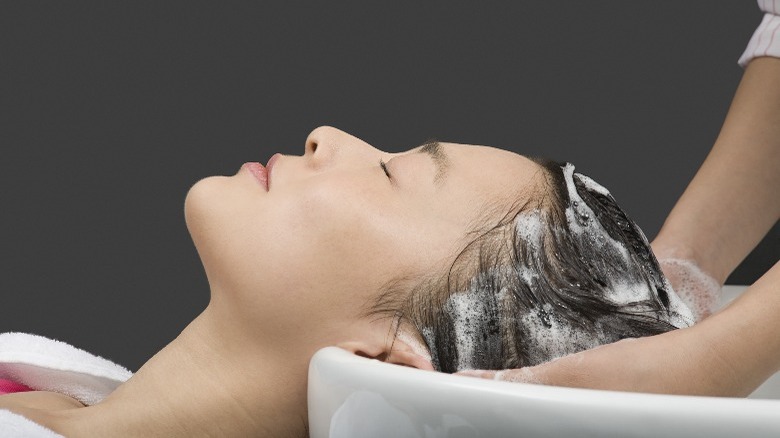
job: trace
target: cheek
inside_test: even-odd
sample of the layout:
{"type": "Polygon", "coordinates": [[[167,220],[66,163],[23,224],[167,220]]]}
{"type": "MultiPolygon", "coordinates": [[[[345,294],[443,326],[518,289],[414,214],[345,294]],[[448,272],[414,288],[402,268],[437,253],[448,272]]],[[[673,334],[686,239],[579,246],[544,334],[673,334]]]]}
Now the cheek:
{"type": "Polygon", "coordinates": [[[382,190],[357,189],[354,184],[341,186],[334,183],[320,186],[305,193],[296,213],[289,215],[296,218],[296,228],[300,233],[302,247],[296,260],[289,260],[288,263],[300,263],[298,268],[307,269],[308,287],[314,288],[325,283],[337,286],[334,295],[347,291],[354,298],[362,293],[361,300],[369,299],[389,281],[404,276],[417,277],[424,273],[437,272],[448,264],[461,245],[465,229],[461,224],[431,211],[431,204],[423,205],[407,196],[392,194],[382,190]]]}
{"type": "Polygon", "coordinates": [[[397,207],[390,205],[393,201],[380,191],[368,185],[361,185],[351,181],[329,180],[299,192],[298,197],[287,200],[274,219],[279,228],[279,233],[284,234],[291,257],[323,276],[336,274],[349,275],[357,270],[376,269],[377,261],[393,250],[395,241],[393,237],[398,226],[397,207]]]}
{"type": "Polygon", "coordinates": [[[397,244],[398,216],[391,213],[381,193],[368,187],[336,181],[328,181],[296,192],[296,196],[286,196],[267,213],[268,223],[263,232],[274,236],[262,246],[275,256],[262,262],[264,275],[272,276],[269,283],[274,285],[270,292],[283,291],[276,301],[279,306],[289,303],[297,308],[301,318],[321,321],[326,316],[339,319],[358,314],[381,286],[397,274],[404,249],[397,244]]]}

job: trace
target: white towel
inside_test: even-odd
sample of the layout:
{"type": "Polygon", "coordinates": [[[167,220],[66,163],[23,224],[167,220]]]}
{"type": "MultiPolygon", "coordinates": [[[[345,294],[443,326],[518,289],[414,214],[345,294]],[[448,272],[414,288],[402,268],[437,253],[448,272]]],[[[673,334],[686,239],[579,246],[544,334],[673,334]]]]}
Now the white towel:
{"type": "MultiPolygon", "coordinates": [[[[35,390],[51,391],[71,396],[86,405],[92,405],[101,401],[117,387],[131,377],[132,373],[124,367],[66,343],[33,334],[13,332],[0,334],[0,377],[21,383],[35,390]]],[[[62,436],[20,415],[0,409],[0,435],[5,438],[29,437],[52,438],[62,438],[62,436]]]]}
{"type": "Polygon", "coordinates": [[[0,435],[4,438],[66,438],[61,435],[30,420],[22,416],[0,408],[0,435]]]}
{"type": "Polygon", "coordinates": [[[23,384],[35,390],[58,392],[74,398],[85,405],[92,405],[101,401],[116,388],[132,376],[131,372],[118,364],[75,347],[69,344],[41,336],[23,333],[14,332],[0,334],[0,378],[6,378],[23,384]]]}

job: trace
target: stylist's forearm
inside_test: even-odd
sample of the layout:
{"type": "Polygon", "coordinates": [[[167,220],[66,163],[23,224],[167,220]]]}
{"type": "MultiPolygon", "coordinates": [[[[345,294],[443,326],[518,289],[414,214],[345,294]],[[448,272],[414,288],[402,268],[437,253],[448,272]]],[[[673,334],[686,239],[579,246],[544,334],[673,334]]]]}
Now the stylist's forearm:
{"type": "Polygon", "coordinates": [[[697,345],[709,347],[702,363],[707,363],[699,377],[704,388],[718,388],[721,394],[746,396],[773,374],[780,370],[780,314],[780,262],[778,262],[743,294],[726,308],[686,331],[691,330],[697,345]]]}
{"type": "Polygon", "coordinates": [[[675,249],[679,256],[690,257],[697,261],[703,269],[722,283],[739,262],[752,250],[780,216],[780,59],[764,57],[753,59],[746,69],[720,133],[710,154],[669,215],[653,245],[665,253],[660,256],[674,256],[675,249]]]}

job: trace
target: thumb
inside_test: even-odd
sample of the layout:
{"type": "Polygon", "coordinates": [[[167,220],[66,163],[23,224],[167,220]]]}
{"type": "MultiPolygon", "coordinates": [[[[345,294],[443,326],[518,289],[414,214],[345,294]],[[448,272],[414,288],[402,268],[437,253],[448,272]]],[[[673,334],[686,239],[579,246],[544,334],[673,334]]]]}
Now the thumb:
{"type": "Polygon", "coordinates": [[[506,381],[518,383],[525,383],[544,384],[543,380],[534,370],[540,367],[527,367],[525,368],[502,370],[466,370],[455,373],[457,375],[487,379],[506,381]]]}
{"type": "Polygon", "coordinates": [[[492,370],[462,370],[464,371],[459,371],[453,374],[457,375],[470,377],[474,377],[486,379],[494,379],[495,375],[498,371],[492,370]]]}

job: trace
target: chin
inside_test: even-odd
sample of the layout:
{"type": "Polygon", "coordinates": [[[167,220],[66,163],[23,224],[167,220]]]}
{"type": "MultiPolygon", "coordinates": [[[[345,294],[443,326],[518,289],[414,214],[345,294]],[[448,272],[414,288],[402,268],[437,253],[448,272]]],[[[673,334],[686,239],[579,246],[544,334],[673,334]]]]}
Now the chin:
{"type": "Polygon", "coordinates": [[[188,230],[202,260],[206,265],[207,259],[221,256],[226,242],[233,241],[231,238],[238,218],[244,216],[239,207],[247,202],[242,197],[243,191],[232,177],[214,176],[200,180],[191,187],[186,196],[184,206],[185,219],[188,230]]]}
{"type": "Polygon", "coordinates": [[[188,228],[193,237],[208,228],[208,224],[213,222],[214,216],[217,216],[220,209],[221,200],[225,196],[228,177],[218,176],[212,176],[200,180],[193,185],[189,190],[186,196],[184,206],[185,220],[188,228]]]}
{"type": "Polygon", "coordinates": [[[256,187],[237,177],[214,176],[200,180],[192,186],[186,195],[184,209],[187,228],[212,286],[219,284],[223,285],[231,279],[242,278],[240,274],[249,269],[245,266],[248,258],[264,259],[260,256],[251,255],[257,240],[258,211],[262,211],[262,197],[258,198],[256,187]]]}

